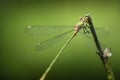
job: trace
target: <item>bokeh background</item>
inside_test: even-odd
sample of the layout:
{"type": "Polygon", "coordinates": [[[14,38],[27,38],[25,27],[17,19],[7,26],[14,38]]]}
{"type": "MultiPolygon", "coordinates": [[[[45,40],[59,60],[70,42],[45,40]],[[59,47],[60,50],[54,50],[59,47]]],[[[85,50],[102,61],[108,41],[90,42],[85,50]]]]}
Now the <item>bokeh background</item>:
{"type": "MultiPolygon", "coordinates": [[[[78,22],[80,17],[85,15],[87,11],[91,14],[95,27],[108,27],[109,29],[109,35],[100,39],[100,42],[109,47],[112,49],[112,53],[113,55],[110,59],[110,64],[112,68],[115,75],[116,80],[120,80],[120,57],[119,59],[120,53],[119,55],[120,47],[120,37],[119,33],[120,27],[120,11],[119,7],[120,1],[114,0],[59,0],[42,0],[44,1],[38,0],[40,1],[34,0],[0,0],[0,80],[39,80],[39,79],[42,75],[42,74],[56,55],[62,46],[70,35],[69,34],[59,42],[55,45],[45,50],[41,51],[37,51],[35,50],[36,44],[37,42],[42,41],[49,38],[49,34],[45,36],[43,34],[42,36],[30,35],[25,34],[24,30],[26,26],[31,25],[52,25],[56,26],[63,25],[70,25],[72,26],[78,22]]],[[[46,78],[46,80],[107,80],[105,71],[102,64],[100,59],[99,58],[96,54],[96,49],[94,46],[94,42],[91,40],[84,38],[83,39],[84,35],[78,34],[72,41],[68,47],[65,50],[62,55],[57,61],[46,78]]],[[[106,34],[102,34],[103,36],[106,34]]],[[[54,36],[54,34],[51,35],[54,36]]]]}

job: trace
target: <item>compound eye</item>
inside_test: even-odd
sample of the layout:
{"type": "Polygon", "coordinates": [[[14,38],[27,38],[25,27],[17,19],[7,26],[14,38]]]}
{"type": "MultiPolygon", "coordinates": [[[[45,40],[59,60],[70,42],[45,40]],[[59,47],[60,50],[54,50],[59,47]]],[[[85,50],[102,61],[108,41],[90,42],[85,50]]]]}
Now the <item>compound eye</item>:
{"type": "Polygon", "coordinates": [[[86,16],[85,19],[88,20],[88,16],[86,16]]]}

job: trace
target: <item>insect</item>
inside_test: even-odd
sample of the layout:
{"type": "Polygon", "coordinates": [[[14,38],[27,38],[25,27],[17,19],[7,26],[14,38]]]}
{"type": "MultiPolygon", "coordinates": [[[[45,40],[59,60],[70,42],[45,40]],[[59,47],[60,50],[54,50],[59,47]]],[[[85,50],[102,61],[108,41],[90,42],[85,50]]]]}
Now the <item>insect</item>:
{"type": "Polygon", "coordinates": [[[68,33],[73,32],[72,34],[63,46],[59,51],[58,53],[52,61],[48,67],[45,71],[40,79],[40,80],[44,80],[46,76],[51,69],[54,64],[61,54],[66,47],[70,42],[77,34],[80,30],[83,30],[83,33],[86,34],[91,34],[90,28],[89,28],[90,26],[88,24],[88,20],[86,16],[82,17],[81,17],[79,22],[78,23],[74,25],[74,29],[72,26],[27,26],[25,29],[25,33],[32,35],[38,35],[42,34],[40,35],[45,36],[43,35],[47,33],[52,34],[50,33],[54,34],[59,32],[63,32],[61,33],[60,34],[53,37],[49,39],[43,41],[39,43],[37,43],[36,50],[40,50],[40,51],[50,47],[53,45],[68,34],[68,33]]]}
{"type": "MultiPolygon", "coordinates": [[[[73,37],[77,36],[75,35],[80,31],[78,30],[83,30],[82,34],[88,34],[89,35],[91,33],[89,27],[86,23],[85,17],[81,17],[79,22],[73,26],[34,26],[36,25],[31,26],[27,26],[24,31],[25,31],[26,34],[33,35],[38,35],[38,37],[43,36],[47,34],[47,35],[51,35],[51,34],[56,36],[47,39],[41,42],[38,42],[36,46],[36,50],[39,51],[46,49],[52,46],[58,42],[68,34],[72,32],[73,32],[73,37]]],[[[104,31],[106,30],[102,28],[101,29],[103,31],[104,31]]],[[[100,28],[98,29],[99,31],[100,29],[100,28]]]]}

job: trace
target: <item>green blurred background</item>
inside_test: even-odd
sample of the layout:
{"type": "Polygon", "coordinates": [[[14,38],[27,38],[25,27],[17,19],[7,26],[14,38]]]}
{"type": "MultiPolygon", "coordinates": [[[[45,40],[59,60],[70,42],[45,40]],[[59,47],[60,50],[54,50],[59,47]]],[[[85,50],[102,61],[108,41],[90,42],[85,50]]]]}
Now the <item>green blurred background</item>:
{"type": "MultiPolygon", "coordinates": [[[[113,56],[111,57],[110,62],[112,68],[116,78],[116,80],[120,80],[120,60],[119,56],[120,56],[119,52],[120,48],[120,38],[119,34],[120,24],[119,16],[120,12],[119,5],[120,1],[110,0],[107,1],[103,0],[85,0],[45,0],[41,1],[33,0],[34,1],[28,0],[0,0],[0,80],[39,80],[40,77],[57,53],[62,46],[70,35],[63,39],[55,45],[52,47],[40,52],[39,51],[35,51],[36,42],[38,42],[48,38],[49,35],[45,36],[31,36],[24,33],[24,30],[26,26],[31,25],[56,25],[54,26],[63,25],[71,25],[71,26],[77,23],[78,22],[80,17],[85,15],[87,11],[88,12],[92,15],[93,22],[96,27],[107,27],[109,28],[109,32],[110,34],[102,39],[100,39],[100,41],[112,49],[113,56]]],[[[46,80],[107,80],[105,71],[102,64],[100,59],[99,58],[96,54],[96,48],[91,48],[95,44],[94,43],[88,40],[85,42],[86,38],[81,38],[79,34],[72,40],[70,44],[63,53],[63,55],[59,58],[50,72],[46,78],[46,80]],[[90,47],[89,44],[93,44],[90,47]]]]}

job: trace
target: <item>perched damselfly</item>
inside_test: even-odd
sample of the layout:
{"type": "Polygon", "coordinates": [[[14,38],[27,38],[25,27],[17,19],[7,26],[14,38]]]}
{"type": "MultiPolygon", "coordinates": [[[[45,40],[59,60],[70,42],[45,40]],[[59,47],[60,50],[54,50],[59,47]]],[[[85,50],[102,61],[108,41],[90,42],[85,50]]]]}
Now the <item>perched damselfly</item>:
{"type": "MultiPolygon", "coordinates": [[[[79,23],[73,26],[39,26],[35,25],[27,26],[24,31],[25,31],[26,34],[31,35],[38,35],[38,37],[40,37],[46,35],[48,36],[52,34],[52,35],[56,35],[54,36],[49,38],[41,42],[38,42],[36,45],[36,50],[39,51],[46,49],[52,46],[58,42],[68,34],[72,32],[74,32],[74,36],[77,34],[80,29],[84,30],[81,32],[79,32],[83,35],[87,36],[87,38],[91,38],[91,33],[88,27],[85,26],[87,25],[82,25],[81,27],[77,26],[81,24],[82,23],[79,23]]],[[[100,33],[100,37],[102,32],[103,35],[104,34],[108,33],[108,28],[106,27],[102,28],[96,28],[97,32],[100,33]]]]}
{"type": "Polygon", "coordinates": [[[40,35],[45,36],[43,35],[47,33],[48,35],[52,33],[52,34],[59,33],[59,34],[51,38],[46,40],[39,43],[37,43],[36,50],[42,50],[52,46],[53,45],[68,34],[68,33],[73,32],[71,36],[70,37],[63,46],[55,57],[52,61],[49,66],[45,71],[40,79],[40,80],[44,80],[47,74],[50,70],[54,64],[65,48],[70,42],[77,34],[80,30],[83,30],[83,33],[86,34],[90,35],[91,33],[91,31],[89,27],[90,27],[88,23],[88,20],[86,16],[82,17],[81,17],[79,22],[73,26],[27,26],[25,29],[25,33],[32,35],[40,35]]]}

